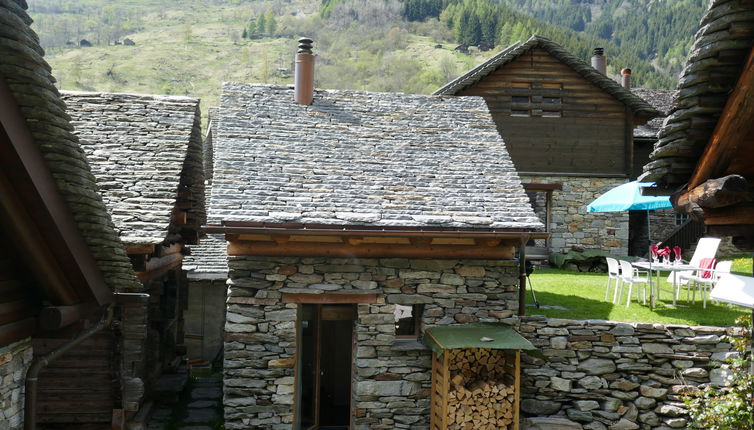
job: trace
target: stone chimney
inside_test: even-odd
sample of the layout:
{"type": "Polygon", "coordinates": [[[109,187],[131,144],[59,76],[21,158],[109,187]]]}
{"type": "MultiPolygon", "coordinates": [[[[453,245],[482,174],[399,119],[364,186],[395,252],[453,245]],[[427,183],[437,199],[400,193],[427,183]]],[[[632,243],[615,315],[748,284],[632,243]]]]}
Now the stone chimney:
{"type": "Polygon", "coordinates": [[[593,55],[591,58],[591,66],[604,75],[606,75],[606,58],[604,55],[604,48],[595,48],[593,51],[593,55]]]}
{"type": "Polygon", "coordinates": [[[313,40],[308,38],[302,38],[297,41],[299,43],[295,61],[294,84],[294,102],[303,105],[309,105],[313,102],[314,80],[314,69],[315,57],[312,52],[312,48],[313,40]]]}
{"type": "Polygon", "coordinates": [[[625,89],[630,91],[631,87],[631,69],[627,68],[625,68],[621,70],[621,84],[625,89]]]}

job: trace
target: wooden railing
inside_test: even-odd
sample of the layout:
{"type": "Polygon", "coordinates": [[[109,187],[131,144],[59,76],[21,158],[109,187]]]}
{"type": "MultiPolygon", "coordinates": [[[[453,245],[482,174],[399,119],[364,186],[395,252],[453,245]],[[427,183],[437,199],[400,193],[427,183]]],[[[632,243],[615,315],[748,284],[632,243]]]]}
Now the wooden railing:
{"type": "Polygon", "coordinates": [[[661,241],[660,246],[667,246],[671,247],[678,246],[685,250],[695,245],[705,232],[705,224],[688,219],[671,233],[668,237],[661,241]]]}

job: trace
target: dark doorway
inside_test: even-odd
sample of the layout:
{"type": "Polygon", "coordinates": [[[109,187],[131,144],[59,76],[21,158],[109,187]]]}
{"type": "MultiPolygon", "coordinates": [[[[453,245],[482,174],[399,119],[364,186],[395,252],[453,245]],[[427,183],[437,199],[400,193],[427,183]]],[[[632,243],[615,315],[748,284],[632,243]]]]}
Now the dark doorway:
{"type": "Polygon", "coordinates": [[[356,309],[354,305],[334,304],[330,305],[304,304],[299,307],[298,329],[299,361],[298,394],[299,428],[303,430],[316,429],[348,429],[350,424],[351,375],[353,343],[353,331],[356,309]]]}

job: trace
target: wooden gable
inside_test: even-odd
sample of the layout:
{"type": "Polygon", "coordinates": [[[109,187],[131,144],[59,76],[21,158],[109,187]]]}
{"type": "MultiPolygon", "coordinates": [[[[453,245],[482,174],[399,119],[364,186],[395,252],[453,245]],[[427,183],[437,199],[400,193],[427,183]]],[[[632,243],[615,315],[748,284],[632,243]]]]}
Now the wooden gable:
{"type": "Polygon", "coordinates": [[[480,96],[484,98],[517,168],[521,174],[573,174],[603,176],[628,176],[631,168],[633,115],[625,105],[540,47],[534,47],[457,94],[463,96],[480,96]]]}

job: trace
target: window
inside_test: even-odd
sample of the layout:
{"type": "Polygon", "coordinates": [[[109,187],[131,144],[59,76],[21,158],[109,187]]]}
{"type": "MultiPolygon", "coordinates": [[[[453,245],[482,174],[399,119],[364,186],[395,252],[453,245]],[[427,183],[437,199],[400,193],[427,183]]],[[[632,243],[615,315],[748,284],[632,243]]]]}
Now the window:
{"type": "Polygon", "coordinates": [[[680,226],[686,222],[689,218],[688,214],[679,213],[675,213],[675,224],[676,226],[680,226]]]}
{"type": "Polygon", "coordinates": [[[528,117],[537,116],[553,118],[559,118],[563,116],[562,111],[563,98],[562,97],[562,83],[545,83],[537,82],[533,83],[517,82],[511,82],[509,92],[511,96],[510,115],[514,117],[528,117]]]}
{"type": "Polygon", "coordinates": [[[530,103],[530,99],[529,96],[512,96],[512,102],[515,103],[522,103],[526,104],[530,103]]]}
{"type": "Polygon", "coordinates": [[[417,304],[419,305],[396,305],[395,310],[395,332],[396,338],[408,338],[417,339],[421,333],[421,323],[424,305],[417,304]]]}

